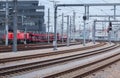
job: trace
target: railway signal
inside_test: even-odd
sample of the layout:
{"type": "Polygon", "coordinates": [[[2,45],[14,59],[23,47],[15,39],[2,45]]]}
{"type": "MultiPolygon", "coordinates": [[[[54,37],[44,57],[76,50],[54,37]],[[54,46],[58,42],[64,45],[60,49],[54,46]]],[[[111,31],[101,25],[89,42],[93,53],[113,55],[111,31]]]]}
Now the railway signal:
{"type": "Polygon", "coordinates": [[[9,8],[9,15],[10,17],[13,13],[13,8],[9,8]]]}
{"type": "Polygon", "coordinates": [[[109,22],[108,31],[107,30],[108,34],[109,42],[111,45],[111,36],[112,26],[112,22],[109,22]]]}
{"type": "Polygon", "coordinates": [[[109,22],[109,24],[107,32],[109,33],[109,31],[112,31],[112,22],[109,22]]]}
{"type": "Polygon", "coordinates": [[[85,16],[83,16],[83,20],[86,21],[87,17],[85,16]]]}

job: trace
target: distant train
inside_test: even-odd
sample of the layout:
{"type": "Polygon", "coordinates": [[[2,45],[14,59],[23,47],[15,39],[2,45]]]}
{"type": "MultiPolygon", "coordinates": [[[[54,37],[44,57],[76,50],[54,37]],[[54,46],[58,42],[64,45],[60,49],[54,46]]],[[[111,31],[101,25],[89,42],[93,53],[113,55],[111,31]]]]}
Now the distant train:
{"type": "MultiPolygon", "coordinates": [[[[44,33],[28,33],[27,31],[26,35],[24,32],[17,32],[17,42],[20,43],[24,43],[26,41],[28,43],[42,42],[47,42],[48,40],[48,34],[44,33]]],[[[14,35],[13,36],[13,32],[9,32],[8,34],[8,38],[9,42],[8,40],[9,44],[12,44],[14,35]]],[[[52,33],[50,33],[49,36],[49,41],[52,42],[53,42],[54,38],[54,34],[52,33]]],[[[57,34],[57,41],[61,41],[62,40],[62,36],[59,34],[57,34]]],[[[4,35],[3,34],[2,41],[5,42],[5,40],[6,36],[4,35]]],[[[65,42],[67,38],[66,35],[64,35],[63,39],[65,42]]]]}

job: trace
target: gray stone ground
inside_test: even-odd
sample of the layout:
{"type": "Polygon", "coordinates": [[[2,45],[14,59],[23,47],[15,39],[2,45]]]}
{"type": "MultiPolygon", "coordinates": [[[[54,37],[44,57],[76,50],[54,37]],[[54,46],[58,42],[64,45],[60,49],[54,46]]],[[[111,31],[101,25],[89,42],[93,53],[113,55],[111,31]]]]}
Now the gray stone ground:
{"type": "Polygon", "coordinates": [[[89,75],[83,78],[120,78],[120,61],[117,62],[109,66],[105,67],[105,68],[98,71],[89,75]]]}

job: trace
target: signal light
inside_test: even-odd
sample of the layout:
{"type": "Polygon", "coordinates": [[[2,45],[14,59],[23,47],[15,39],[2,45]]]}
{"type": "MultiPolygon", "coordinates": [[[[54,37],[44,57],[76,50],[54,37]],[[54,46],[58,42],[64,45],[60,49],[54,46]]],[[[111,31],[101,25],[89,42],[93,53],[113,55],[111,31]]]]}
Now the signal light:
{"type": "Polygon", "coordinates": [[[112,22],[109,22],[108,31],[107,31],[109,34],[109,31],[112,31],[112,22]]]}
{"type": "Polygon", "coordinates": [[[83,17],[84,22],[87,18],[86,16],[83,16],[83,17]]]}
{"type": "Polygon", "coordinates": [[[13,9],[11,8],[9,8],[9,15],[12,15],[13,13],[13,9]]]}
{"type": "Polygon", "coordinates": [[[109,31],[113,30],[112,29],[112,24],[113,23],[109,22],[109,31]]]}

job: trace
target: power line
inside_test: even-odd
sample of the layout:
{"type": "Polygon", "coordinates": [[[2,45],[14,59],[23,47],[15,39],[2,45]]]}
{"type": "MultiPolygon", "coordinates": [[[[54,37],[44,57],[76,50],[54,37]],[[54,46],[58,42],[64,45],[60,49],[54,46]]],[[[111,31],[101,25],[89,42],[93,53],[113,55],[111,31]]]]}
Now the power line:
{"type": "Polygon", "coordinates": [[[103,2],[108,3],[107,1],[103,0],[101,1],[105,1],[103,2]]]}
{"type": "Polygon", "coordinates": [[[102,9],[100,9],[104,14],[108,15],[110,14],[108,14],[102,9]]]}

